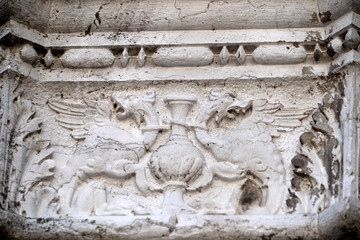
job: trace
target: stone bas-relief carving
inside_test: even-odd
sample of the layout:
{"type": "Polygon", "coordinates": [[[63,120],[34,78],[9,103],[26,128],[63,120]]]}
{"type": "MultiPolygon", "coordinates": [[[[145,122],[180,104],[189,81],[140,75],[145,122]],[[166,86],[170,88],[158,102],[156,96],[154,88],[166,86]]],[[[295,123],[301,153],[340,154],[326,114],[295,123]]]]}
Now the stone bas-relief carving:
{"type": "MultiPolygon", "coordinates": [[[[35,155],[27,152],[28,174],[21,174],[21,185],[25,187],[14,197],[19,213],[29,217],[64,216],[111,216],[186,214],[223,214],[227,215],[260,214],[284,214],[292,211],[305,213],[313,211],[305,208],[293,209],[286,204],[295,193],[289,188],[295,184],[287,179],[298,177],[298,173],[290,171],[291,158],[284,159],[276,140],[284,134],[290,135],[297,129],[309,125],[309,115],[316,115],[313,106],[301,107],[285,107],[280,103],[273,103],[265,99],[247,98],[229,90],[211,89],[206,93],[207,97],[199,102],[197,96],[162,94],[160,98],[153,89],[139,93],[134,91],[129,93],[113,91],[108,98],[100,100],[85,99],[80,102],[69,99],[50,98],[47,103],[47,109],[62,135],[67,135],[73,139],[72,153],[67,155],[67,159],[58,159],[53,156],[54,148],[50,141],[43,140],[34,147],[35,155]],[[225,122],[233,122],[229,128],[218,128],[225,122]],[[172,116],[160,113],[165,110],[170,111],[172,116]],[[64,165],[55,165],[56,161],[64,162],[64,165]],[[186,117],[191,110],[192,120],[186,117]]],[[[41,118],[36,116],[36,112],[30,112],[33,117],[23,116],[26,125],[32,126],[41,122],[41,118]]],[[[331,191],[329,184],[323,183],[322,191],[331,191]]],[[[303,191],[304,196],[311,198],[313,192],[303,191]]],[[[321,162],[315,170],[322,171],[325,167],[321,162]]],[[[327,179],[330,172],[325,172],[321,179],[327,179]]],[[[298,206],[307,205],[303,201],[299,201],[298,206]]],[[[325,202],[322,209],[329,205],[325,202]]],[[[38,127],[32,131],[39,131],[38,127]]]]}
{"type": "Polygon", "coordinates": [[[360,18],[358,4],[351,0],[309,1],[305,4],[298,1],[161,1],[83,1],[71,3],[67,1],[25,1],[7,1],[0,9],[1,20],[0,33],[0,178],[0,238],[31,239],[59,238],[70,239],[274,239],[359,239],[359,106],[360,18]],[[252,21],[239,21],[239,16],[252,21]]]}

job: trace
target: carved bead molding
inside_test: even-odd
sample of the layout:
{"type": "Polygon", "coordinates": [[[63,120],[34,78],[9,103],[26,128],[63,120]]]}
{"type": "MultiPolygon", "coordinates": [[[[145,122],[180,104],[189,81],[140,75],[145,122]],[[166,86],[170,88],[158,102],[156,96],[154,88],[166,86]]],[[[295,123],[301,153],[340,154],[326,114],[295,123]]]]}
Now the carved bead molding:
{"type": "MultiPolygon", "coordinates": [[[[353,10],[334,20],[326,13],[315,13],[314,17],[329,18],[327,23],[302,28],[216,29],[124,32],[111,31],[97,32],[93,27],[101,25],[100,12],[107,4],[100,6],[88,33],[44,33],[10,19],[0,29],[0,178],[0,236],[18,239],[199,239],[323,239],[360,238],[359,163],[360,109],[360,15],[353,10]]],[[[183,21],[207,12],[184,15],[183,21]]],[[[209,3],[206,11],[214,11],[209,3]]],[[[183,11],[176,1],[175,8],[183,11]]]]}

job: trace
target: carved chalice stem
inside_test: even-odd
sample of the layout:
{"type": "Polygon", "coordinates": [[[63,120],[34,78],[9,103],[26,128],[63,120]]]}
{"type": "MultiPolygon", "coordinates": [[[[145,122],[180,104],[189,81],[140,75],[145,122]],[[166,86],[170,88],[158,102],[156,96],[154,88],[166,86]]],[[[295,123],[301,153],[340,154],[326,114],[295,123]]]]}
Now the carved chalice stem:
{"type": "Polygon", "coordinates": [[[153,174],[157,180],[163,184],[162,187],[164,191],[164,199],[162,205],[163,211],[168,212],[181,211],[190,209],[184,201],[183,196],[191,181],[197,178],[204,165],[204,158],[201,152],[191,142],[188,137],[186,119],[188,113],[193,104],[196,102],[196,99],[189,97],[171,97],[164,100],[168,104],[171,109],[172,118],[171,125],[171,134],[167,143],[159,148],[152,156],[150,160],[150,166],[153,174]]]}

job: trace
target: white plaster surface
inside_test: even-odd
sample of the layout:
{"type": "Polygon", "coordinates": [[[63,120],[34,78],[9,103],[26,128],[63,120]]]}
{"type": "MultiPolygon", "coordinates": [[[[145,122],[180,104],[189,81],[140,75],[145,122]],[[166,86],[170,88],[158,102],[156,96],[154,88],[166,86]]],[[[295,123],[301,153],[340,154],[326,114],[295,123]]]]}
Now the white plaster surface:
{"type": "MultiPolygon", "coordinates": [[[[19,18],[35,10],[24,0],[23,6],[30,6],[22,13],[14,14],[13,19],[0,28],[0,118],[0,170],[2,182],[0,193],[0,231],[18,239],[119,239],[297,239],[358,237],[359,201],[359,106],[358,82],[359,72],[359,17],[354,3],[352,11],[345,11],[348,1],[333,10],[338,1],[308,1],[302,5],[295,1],[286,2],[192,1],[156,1],[149,3],[139,1],[137,6],[148,11],[133,11],[134,2],[93,1],[76,3],[76,11],[70,13],[64,1],[53,1],[39,17],[51,16],[46,25],[39,25],[40,20],[28,23],[19,18]],[[274,22],[266,17],[262,11],[275,14],[279,19],[274,22]],[[251,25],[241,18],[254,19],[251,25]],[[128,14],[116,15],[115,9],[128,14]]],[[[3,8],[23,8],[10,0],[3,8]]]]}

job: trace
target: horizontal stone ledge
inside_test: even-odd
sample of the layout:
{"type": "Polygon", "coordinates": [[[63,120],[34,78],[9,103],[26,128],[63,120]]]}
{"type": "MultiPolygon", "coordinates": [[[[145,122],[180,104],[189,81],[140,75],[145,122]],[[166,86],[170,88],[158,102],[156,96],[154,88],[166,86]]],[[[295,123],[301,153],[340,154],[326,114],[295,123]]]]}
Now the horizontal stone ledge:
{"type": "Polygon", "coordinates": [[[168,215],[156,216],[152,215],[138,216],[110,216],[74,218],[70,217],[54,218],[25,218],[21,216],[1,210],[0,213],[0,227],[7,236],[19,239],[34,239],[39,240],[53,238],[55,234],[57,239],[117,239],[121,238],[132,239],[175,239],[179,238],[184,239],[199,239],[199,234],[204,238],[208,239],[219,238],[234,238],[255,239],[263,237],[273,237],[277,239],[292,238],[318,238],[317,215],[313,214],[306,215],[300,214],[274,215],[239,215],[235,216],[215,215],[168,215]]]}
{"type": "Polygon", "coordinates": [[[0,40],[8,35],[11,35],[40,45],[46,48],[57,48],[62,47],[66,48],[77,47],[102,47],[119,46],[123,47],[130,46],[161,46],[170,44],[174,46],[185,45],[197,45],[216,44],[220,45],[239,44],[249,44],[270,43],[285,42],[294,43],[322,41],[345,30],[351,25],[360,28],[360,15],[354,12],[350,12],[324,27],[308,28],[265,29],[213,30],[165,31],[119,32],[95,32],[90,35],[84,36],[84,33],[70,33],[56,34],[58,33],[45,34],[12,20],[3,25],[0,29],[0,40]]]}
{"type": "Polygon", "coordinates": [[[184,238],[188,239],[211,238],[233,238],[256,239],[260,238],[289,239],[301,238],[308,239],[340,239],[351,236],[356,240],[360,235],[360,227],[359,223],[360,211],[360,200],[354,197],[350,197],[341,200],[318,214],[291,214],[269,215],[235,215],[231,216],[221,215],[165,215],[123,216],[76,217],[46,218],[28,218],[0,209],[0,226],[2,235],[12,239],[34,239],[39,240],[53,238],[56,234],[56,239],[117,239],[121,238],[132,239],[146,238],[167,239],[184,238]]]}
{"type": "Polygon", "coordinates": [[[315,64],[279,65],[275,67],[268,65],[216,66],[211,65],[200,67],[177,67],[165,68],[161,67],[125,68],[120,68],[100,69],[55,69],[51,70],[35,68],[27,64],[22,64],[18,62],[6,60],[0,66],[0,74],[7,71],[15,72],[25,76],[28,76],[40,82],[103,82],[107,81],[122,82],[143,81],[141,82],[162,81],[210,81],[239,80],[268,79],[286,78],[289,79],[300,79],[305,77],[316,78],[328,75],[329,64],[315,64]]]}
{"type": "Polygon", "coordinates": [[[328,66],[326,64],[316,65],[303,64],[301,65],[284,65],[275,67],[266,65],[238,66],[213,67],[215,66],[194,67],[148,68],[144,67],[140,69],[131,68],[127,69],[114,68],[106,72],[96,69],[85,71],[61,70],[43,71],[41,79],[38,81],[45,82],[60,82],[64,81],[69,82],[101,82],[106,81],[123,82],[140,81],[144,82],[161,81],[209,81],[240,80],[269,79],[285,78],[289,79],[294,78],[300,78],[309,77],[314,78],[327,75],[328,66]]]}
{"type": "Polygon", "coordinates": [[[180,66],[204,66],[208,65],[213,62],[214,54],[210,49],[206,47],[163,47],[158,49],[153,55],[152,58],[155,64],[159,66],[169,67],[180,66]]]}

